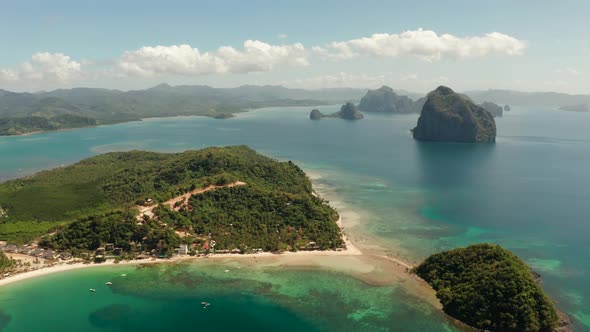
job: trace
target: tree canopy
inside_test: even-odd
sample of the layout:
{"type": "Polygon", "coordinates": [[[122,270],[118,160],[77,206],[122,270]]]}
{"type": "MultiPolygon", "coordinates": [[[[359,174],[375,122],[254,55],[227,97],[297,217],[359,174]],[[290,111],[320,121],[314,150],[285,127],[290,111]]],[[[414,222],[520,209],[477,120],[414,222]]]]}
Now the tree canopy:
{"type": "Polygon", "coordinates": [[[477,244],[432,255],[416,268],[415,272],[435,289],[446,313],[475,328],[493,331],[550,331],[557,325],[558,318],[554,304],[544,293],[529,267],[513,253],[497,245],[491,244],[477,244]]]}

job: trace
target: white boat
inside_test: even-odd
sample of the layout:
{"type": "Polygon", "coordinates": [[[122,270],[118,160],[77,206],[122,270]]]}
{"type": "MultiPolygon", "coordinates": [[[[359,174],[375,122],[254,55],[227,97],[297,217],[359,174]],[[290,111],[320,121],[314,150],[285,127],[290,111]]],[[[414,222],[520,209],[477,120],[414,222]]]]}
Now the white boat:
{"type": "Polygon", "coordinates": [[[110,285],[109,286],[113,284],[113,283],[109,281],[109,282],[106,283],[106,285],[110,285]]]}
{"type": "Polygon", "coordinates": [[[96,292],[96,290],[94,289],[89,289],[90,292],[96,292]]]}
{"type": "Polygon", "coordinates": [[[122,274],[121,277],[127,277],[127,274],[122,274]]]}

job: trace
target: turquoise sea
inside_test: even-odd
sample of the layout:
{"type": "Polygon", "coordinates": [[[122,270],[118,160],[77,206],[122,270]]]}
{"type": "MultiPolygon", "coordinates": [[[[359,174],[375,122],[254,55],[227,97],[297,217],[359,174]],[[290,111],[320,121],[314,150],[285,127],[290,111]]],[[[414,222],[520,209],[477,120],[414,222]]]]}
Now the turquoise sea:
{"type": "MultiPolygon", "coordinates": [[[[362,249],[379,250],[417,262],[433,252],[480,242],[496,242],[515,252],[542,275],[544,289],[574,318],[577,331],[590,331],[590,251],[587,245],[590,234],[590,130],[590,113],[572,113],[548,109],[516,107],[497,121],[498,131],[497,143],[478,145],[415,142],[408,131],[415,125],[418,115],[367,115],[363,121],[353,122],[335,119],[316,121],[308,120],[309,108],[271,108],[244,113],[233,119],[221,120],[197,117],[169,118],[17,137],[0,137],[0,179],[4,180],[73,162],[103,152],[139,149],[162,151],[179,151],[210,146],[246,144],[263,153],[282,160],[293,160],[309,172],[317,188],[340,209],[351,211],[354,218],[344,221],[349,233],[362,249]]],[[[422,299],[409,294],[404,283],[375,285],[326,269],[259,267],[231,262],[223,264],[208,262],[201,264],[161,265],[138,268],[131,266],[104,267],[66,272],[25,281],[0,288],[0,331],[156,331],[181,329],[223,331],[452,331],[460,328],[422,299]],[[203,300],[213,304],[205,310],[200,304],[203,300]],[[102,286],[108,280],[114,281],[113,287],[102,286]],[[89,293],[87,288],[97,288],[97,293],[89,293]]],[[[319,107],[323,113],[333,112],[338,106],[319,107]]]]}

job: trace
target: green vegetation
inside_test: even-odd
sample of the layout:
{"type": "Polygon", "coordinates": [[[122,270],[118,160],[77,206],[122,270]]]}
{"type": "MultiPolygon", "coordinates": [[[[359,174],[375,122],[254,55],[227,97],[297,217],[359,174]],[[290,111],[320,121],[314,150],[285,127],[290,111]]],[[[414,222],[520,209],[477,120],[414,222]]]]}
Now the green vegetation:
{"type": "Polygon", "coordinates": [[[44,131],[57,130],[61,129],[79,127],[96,125],[97,121],[91,118],[78,115],[65,114],[48,118],[41,116],[16,117],[12,118],[0,118],[0,135],[17,135],[40,131],[44,131]]]}
{"type": "Polygon", "coordinates": [[[179,217],[170,219],[181,223],[175,226],[184,227],[183,220],[190,220],[190,224],[197,233],[206,234],[210,233],[214,238],[219,239],[216,244],[223,249],[241,248],[245,245],[252,247],[261,248],[266,251],[288,250],[306,245],[312,240],[322,250],[333,249],[343,246],[337,225],[333,222],[337,217],[333,209],[320,199],[306,193],[290,193],[283,191],[275,191],[249,185],[245,186],[221,189],[194,196],[190,199],[189,208],[181,211],[179,217]]]}
{"type": "Polygon", "coordinates": [[[230,118],[235,113],[257,108],[279,106],[304,106],[328,104],[344,100],[346,94],[360,94],[360,90],[335,89],[318,91],[311,91],[268,86],[261,87],[247,86],[229,89],[218,89],[205,86],[179,86],[173,87],[166,84],[162,84],[146,90],[127,91],[81,88],[56,90],[51,92],[29,93],[16,93],[0,90],[0,135],[17,135],[40,131],[45,131],[135,121],[145,118],[156,117],[199,115],[222,119],[230,118]]]}
{"type": "Polygon", "coordinates": [[[16,265],[16,262],[12,259],[6,256],[4,252],[0,250],[0,274],[2,274],[12,270],[16,265]]]}
{"type": "Polygon", "coordinates": [[[168,252],[180,243],[180,238],[174,231],[187,232],[184,243],[204,243],[209,234],[217,243],[216,249],[243,249],[262,248],[266,250],[295,250],[315,242],[320,249],[337,248],[343,246],[339,227],[335,223],[338,214],[324,201],[313,195],[311,183],[302,170],[291,162],[279,162],[263,156],[244,145],[171,154],[136,151],[120,153],[110,153],[87,159],[67,167],[41,172],[31,177],[0,183],[0,204],[5,214],[0,220],[0,239],[23,243],[57,228],[57,235],[44,237],[43,245],[58,249],[94,250],[108,242],[126,251],[131,250],[131,242],[142,243],[144,249],[155,249],[168,252]],[[153,210],[156,216],[145,218],[138,223],[136,206],[146,204],[146,200],[151,199],[150,205],[161,203],[194,190],[212,185],[222,186],[239,181],[245,182],[244,186],[229,188],[219,188],[195,195],[187,202],[179,202],[174,210],[163,204],[153,210]]]}
{"type": "Polygon", "coordinates": [[[495,142],[496,134],[496,126],[495,121],[492,115],[482,107],[475,104],[468,98],[456,93],[450,88],[444,86],[440,86],[436,89],[428,94],[416,127],[413,130],[413,137],[418,140],[446,142],[459,142],[468,143],[479,142],[488,143],[495,142]]]}
{"type": "Polygon", "coordinates": [[[142,244],[142,250],[155,250],[168,256],[172,254],[181,241],[179,236],[169,227],[163,227],[155,221],[138,224],[133,213],[126,212],[113,212],[105,214],[92,216],[73,222],[59,231],[54,235],[44,237],[40,243],[41,246],[62,250],[70,250],[76,257],[79,253],[94,251],[108,243],[117,248],[121,248],[123,252],[130,252],[136,250],[138,245],[142,244]]]}
{"type": "Polygon", "coordinates": [[[456,249],[432,255],[416,268],[415,272],[435,289],[446,313],[475,328],[493,331],[549,331],[556,327],[558,317],[554,306],[550,299],[545,295],[529,267],[516,256],[500,246],[491,244],[479,244],[464,248],[456,249]]]}

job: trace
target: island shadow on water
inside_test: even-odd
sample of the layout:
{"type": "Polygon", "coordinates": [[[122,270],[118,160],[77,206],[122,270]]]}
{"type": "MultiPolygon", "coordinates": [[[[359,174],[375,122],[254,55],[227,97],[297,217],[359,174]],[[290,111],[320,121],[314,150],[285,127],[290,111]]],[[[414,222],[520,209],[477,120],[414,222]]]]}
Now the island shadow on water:
{"type": "Polygon", "coordinates": [[[12,317],[4,312],[5,311],[0,310],[0,331],[3,331],[6,326],[8,325],[11,320],[12,317]]]}
{"type": "Polygon", "coordinates": [[[425,187],[433,188],[459,187],[463,184],[469,184],[478,183],[481,176],[489,176],[493,174],[493,159],[497,148],[495,143],[476,144],[462,143],[447,143],[415,141],[418,156],[417,161],[421,171],[421,176],[420,180],[425,187]]]}

